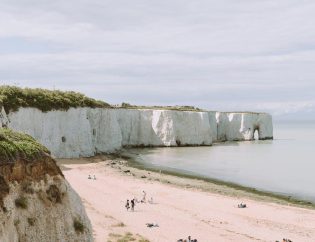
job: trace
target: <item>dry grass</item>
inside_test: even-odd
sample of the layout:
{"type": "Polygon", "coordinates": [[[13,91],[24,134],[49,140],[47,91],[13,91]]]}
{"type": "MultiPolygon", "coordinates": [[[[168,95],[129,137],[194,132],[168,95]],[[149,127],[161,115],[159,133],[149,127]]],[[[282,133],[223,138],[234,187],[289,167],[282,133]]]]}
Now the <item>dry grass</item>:
{"type": "Polygon", "coordinates": [[[126,234],[121,234],[111,233],[109,234],[109,238],[107,242],[150,242],[150,241],[144,238],[140,235],[139,234],[133,235],[132,233],[128,232],[124,233],[126,234]]]}
{"type": "Polygon", "coordinates": [[[122,222],[120,222],[120,223],[112,225],[112,227],[125,227],[126,225],[122,222]]]}

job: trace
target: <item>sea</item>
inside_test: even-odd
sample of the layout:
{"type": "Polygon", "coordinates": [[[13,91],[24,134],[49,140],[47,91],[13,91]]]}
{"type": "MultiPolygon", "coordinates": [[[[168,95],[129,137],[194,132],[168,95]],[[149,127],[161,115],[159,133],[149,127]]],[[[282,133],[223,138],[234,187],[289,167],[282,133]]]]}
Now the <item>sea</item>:
{"type": "Polygon", "coordinates": [[[315,202],[315,122],[308,121],[274,122],[274,140],[270,140],[262,141],[258,140],[252,141],[217,143],[212,146],[192,147],[152,148],[138,149],[133,149],[128,152],[133,153],[134,161],[145,168],[151,168],[163,171],[169,171],[187,175],[218,180],[232,183],[252,188],[259,190],[292,197],[306,201],[315,202]]]}

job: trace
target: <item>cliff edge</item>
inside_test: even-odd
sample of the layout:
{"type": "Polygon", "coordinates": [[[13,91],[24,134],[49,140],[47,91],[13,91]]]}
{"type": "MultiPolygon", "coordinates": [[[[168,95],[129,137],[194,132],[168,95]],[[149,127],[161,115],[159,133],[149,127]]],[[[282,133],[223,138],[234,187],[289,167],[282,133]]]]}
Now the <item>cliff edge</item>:
{"type": "Polygon", "coordinates": [[[0,125],[18,131],[29,134],[50,150],[55,157],[62,158],[88,157],[100,153],[113,153],[124,147],[181,146],[195,146],[210,145],[214,142],[254,140],[256,131],[259,139],[273,139],[272,116],[266,113],[242,112],[220,112],[204,111],[190,106],[178,107],[139,107],[127,105],[120,107],[114,107],[104,102],[95,100],[78,93],[70,92],[52,91],[40,89],[24,89],[13,87],[0,87],[0,125]]]}
{"type": "Polygon", "coordinates": [[[18,133],[8,129],[1,128],[0,133],[0,241],[2,242],[65,241],[93,241],[90,221],[86,215],[84,208],[79,197],[64,178],[62,172],[56,164],[55,160],[51,158],[48,149],[41,145],[28,135],[18,133]]]}

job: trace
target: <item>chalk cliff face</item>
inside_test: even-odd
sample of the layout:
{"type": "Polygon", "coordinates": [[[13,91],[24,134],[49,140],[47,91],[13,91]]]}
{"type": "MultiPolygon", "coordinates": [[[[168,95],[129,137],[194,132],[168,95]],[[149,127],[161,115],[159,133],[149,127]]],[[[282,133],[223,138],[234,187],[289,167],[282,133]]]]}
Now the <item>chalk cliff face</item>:
{"type": "Polygon", "coordinates": [[[99,152],[113,152],[118,150],[125,146],[175,146],[198,145],[210,145],[214,142],[221,141],[246,140],[252,140],[254,137],[254,131],[258,130],[260,139],[272,139],[273,135],[272,126],[272,120],[270,115],[262,113],[233,113],[211,112],[178,111],[164,110],[108,109],[97,108],[95,109],[89,108],[72,108],[67,111],[52,111],[44,113],[37,109],[33,108],[21,108],[16,112],[12,112],[7,115],[2,109],[0,118],[2,125],[29,134],[50,149],[54,156],[67,158],[83,156],[91,156],[99,152]]]}
{"type": "Polygon", "coordinates": [[[273,132],[272,119],[271,115],[264,113],[236,113],[216,112],[217,128],[217,141],[238,141],[253,140],[255,131],[259,132],[258,133],[259,139],[263,140],[266,139],[273,139],[273,132]]]}
{"type": "Polygon", "coordinates": [[[45,241],[83,241],[88,242],[93,241],[91,225],[83,206],[79,197],[64,178],[59,168],[49,154],[41,152],[37,152],[31,156],[26,154],[34,151],[31,145],[25,142],[21,145],[21,137],[13,133],[10,141],[6,142],[2,132],[0,138],[1,143],[0,172],[0,242],[22,242],[45,241]],[[17,153],[10,153],[17,145],[21,146],[17,149],[17,153]],[[23,151],[24,148],[29,151],[23,151]]]}
{"type": "Polygon", "coordinates": [[[117,118],[122,136],[121,146],[169,146],[192,145],[211,145],[212,141],[212,138],[210,134],[210,125],[209,125],[207,113],[203,112],[172,111],[168,110],[130,110],[118,109],[120,110],[113,110],[117,118]]]}

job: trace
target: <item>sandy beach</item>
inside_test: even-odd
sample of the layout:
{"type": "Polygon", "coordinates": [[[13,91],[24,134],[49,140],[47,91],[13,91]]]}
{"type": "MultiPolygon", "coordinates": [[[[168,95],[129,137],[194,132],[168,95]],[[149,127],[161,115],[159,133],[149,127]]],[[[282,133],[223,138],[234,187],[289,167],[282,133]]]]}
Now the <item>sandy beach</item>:
{"type": "Polygon", "coordinates": [[[68,159],[59,159],[58,162],[66,178],[82,199],[88,215],[92,223],[95,241],[141,241],[176,241],[181,238],[186,240],[189,235],[200,242],[219,241],[280,241],[284,238],[288,238],[294,241],[315,241],[315,210],[293,206],[256,195],[249,195],[243,192],[193,179],[183,178],[145,171],[125,166],[123,161],[108,159],[104,155],[92,158],[68,159]],[[136,203],[134,212],[126,211],[125,205],[126,199],[131,199],[135,197],[140,200],[143,194],[142,190],[146,192],[146,200],[153,198],[153,203],[136,203]],[[240,202],[246,203],[248,207],[243,209],[237,208],[240,202]],[[147,228],[146,223],[158,224],[158,227],[147,228]],[[96,180],[88,179],[88,175],[95,176],[96,180]]]}

